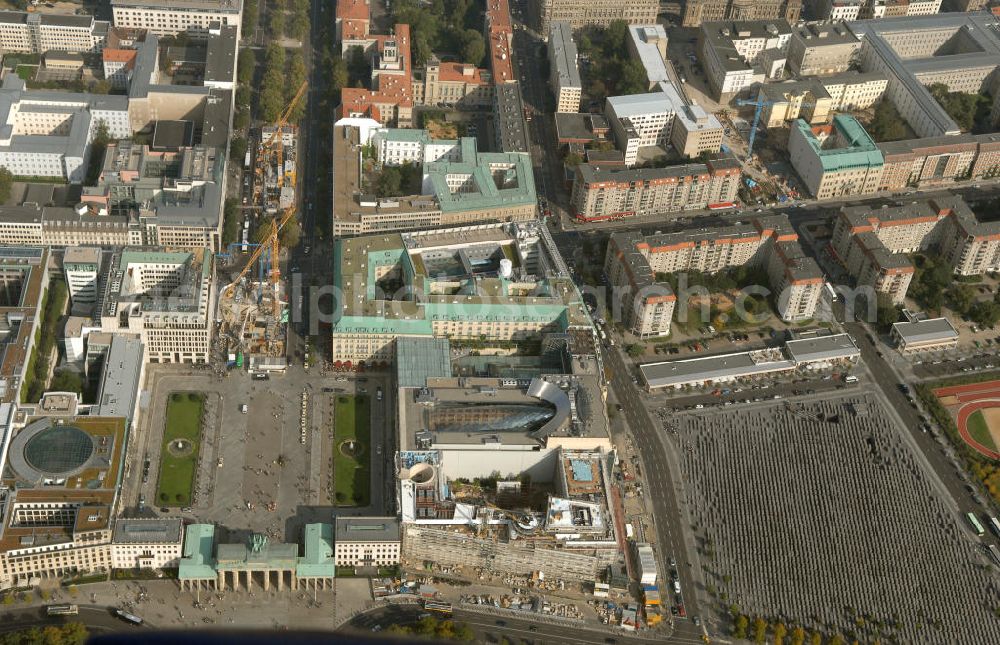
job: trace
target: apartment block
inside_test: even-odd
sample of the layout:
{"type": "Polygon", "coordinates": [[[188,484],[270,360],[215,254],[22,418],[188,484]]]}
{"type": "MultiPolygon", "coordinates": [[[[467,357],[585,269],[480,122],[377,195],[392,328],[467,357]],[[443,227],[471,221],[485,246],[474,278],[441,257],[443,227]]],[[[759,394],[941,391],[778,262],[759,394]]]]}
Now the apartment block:
{"type": "Polygon", "coordinates": [[[740,183],[741,167],[738,161],[729,156],[703,163],[662,168],[634,169],[581,163],[577,168],[571,196],[571,202],[576,218],[586,221],[598,221],[639,215],[703,209],[713,204],[731,203],[735,201],[740,183]]]}
{"type": "MultiPolygon", "coordinates": [[[[603,267],[619,301],[614,305],[621,307],[624,322],[631,332],[642,337],[669,335],[673,312],[679,300],[668,283],[657,279],[658,275],[695,271],[712,274],[736,267],[760,267],[766,271],[782,319],[789,321],[804,320],[813,317],[824,282],[822,272],[814,260],[805,255],[787,218],[780,216],[756,218],[747,224],[647,236],[632,232],[612,233],[603,267]]],[[[681,306],[688,306],[685,298],[681,306]]]]}
{"type": "Polygon", "coordinates": [[[582,95],[582,84],[579,72],[577,49],[572,37],[572,29],[569,23],[564,21],[551,22],[548,41],[548,57],[550,73],[549,84],[554,94],[556,102],[556,112],[565,113],[576,113],[580,111],[580,107],[582,95]]]}
{"type": "Polygon", "coordinates": [[[980,223],[966,203],[957,195],[914,202],[903,206],[870,209],[865,207],[844,207],[836,219],[833,236],[833,248],[842,263],[862,284],[871,284],[878,292],[888,294],[896,304],[902,304],[915,269],[906,255],[934,250],[960,275],[977,275],[996,269],[1000,263],[1000,223],[980,223]]]}
{"type": "Polygon", "coordinates": [[[656,22],[659,5],[658,0],[636,0],[624,3],[617,0],[539,0],[531,3],[537,31],[543,34],[548,34],[553,22],[567,21],[574,30],[587,26],[605,27],[617,20],[623,20],[629,24],[652,24],[656,22]]]}
{"type": "Polygon", "coordinates": [[[221,25],[235,27],[238,39],[241,27],[243,4],[242,0],[111,0],[114,26],[118,27],[144,29],[158,36],[170,36],[186,32],[195,37],[207,37],[210,25],[217,23],[221,25]]]}
{"type": "Polygon", "coordinates": [[[109,25],[106,21],[97,21],[92,16],[82,15],[59,15],[10,11],[0,11],[0,51],[11,52],[26,52],[41,54],[52,51],[59,52],[94,52],[102,48],[108,33],[109,25]]]}
{"type": "Polygon", "coordinates": [[[846,72],[857,58],[861,47],[861,42],[842,21],[831,24],[812,24],[793,28],[788,47],[788,61],[789,69],[798,76],[826,75],[846,72]]]}
{"type": "Polygon", "coordinates": [[[801,118],[792,125],[789,137],[788,150],[794,167],[813,196],[820,200],[844,195],[862,195],[877,192],[884,166],[884,159],[880,150],[858,121],[851,116],[837,115],[830,125],[811,126],[801,118]]]}
{"type": "Polygon", "coordinates": [[[754,2],[747,0],[688,0],[685,4],[682,22],[683,27],[697,27],[706,22],[726,20],[772,20],[783,19],[792,24],[799,21],[802,5],[801,0],[765,0],[754,2]]]}
{"type": "Polygon", "coordinates": [[[782,19],[771,20],[706,22],[702,24],[698,40],[699,60],[716,100],[728,100],[753,84],[783,78],[788,46],[791,36],[791,28],[788,22],[782,19]]]}
{"type": "Polygon", "coordinates": [[[336,4],[335,25],[335,40],[341,44],[341,54],[346,53],[352,46],[361,45],[368,39],[370,28],[371,0],[338,0],[336,4]]]}

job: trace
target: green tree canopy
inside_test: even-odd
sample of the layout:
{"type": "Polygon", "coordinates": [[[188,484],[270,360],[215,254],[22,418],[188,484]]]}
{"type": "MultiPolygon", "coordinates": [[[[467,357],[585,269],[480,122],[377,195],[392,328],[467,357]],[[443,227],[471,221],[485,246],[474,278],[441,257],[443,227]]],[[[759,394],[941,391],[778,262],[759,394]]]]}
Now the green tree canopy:
{"type": "Polygon", "coordinates": [[[256,62],[256,56],[253,50],[249,48],[242,48],[239,53],[237,69],[237,79],[240,84],[249,85],[252,83],[256,62]]]}
{"type": "Polygon", "coordinates": [[[485,55],[485,42],[480,32],[475,29],[466,29],[464,32],[462,50],[461,54],[463,62],[475,65],[480,65],[485,55]]]}
{"type": "Polygon", "coordinates": [[[13,183],[13,174],[4,166],[0,166],[0,204],[4,203],[9,199],[13,183]]]}

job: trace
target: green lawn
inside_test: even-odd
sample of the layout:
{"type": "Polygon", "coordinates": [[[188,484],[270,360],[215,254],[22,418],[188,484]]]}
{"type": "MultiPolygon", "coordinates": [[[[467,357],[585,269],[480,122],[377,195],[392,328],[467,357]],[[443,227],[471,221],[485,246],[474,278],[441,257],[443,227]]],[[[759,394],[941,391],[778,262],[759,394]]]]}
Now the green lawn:
{"type": "Polygon", "coordinates": [[[370,497],[370,464],[372,447],[370,441],[370,405],[368,396],[338,396],[335,402],[335,415],[333,481],[335,503],[339,506],[368,506],[370,497]],[[350,439],[358,444],[358,453],[353,457],[344,454],[341,450],[341,445],[350,439]]]}
{"type": "Polygon", "coordinates": [[[982,411],[975,411],[968,417],[967,426],[969,432],[973,439],[983,446],[992,450],[996,450],[996,447],[988,428],[985,418],[982,411]]]}
{"type": "Polygon", "coordinates": [[[186,506],[190,504],[195,472],[197,466],[201,434],[201,418],[205,402],[205,395],[197,393],[172,393],[168,402],[166,414],[166,425],[161,452],[158,487],[155,504],[165,506],[186,506]],[[171,454],[168,449],[169,444],[177,439],[184,439],[193,443],[193,450],[184,457],[178,457],[171,454]]]}

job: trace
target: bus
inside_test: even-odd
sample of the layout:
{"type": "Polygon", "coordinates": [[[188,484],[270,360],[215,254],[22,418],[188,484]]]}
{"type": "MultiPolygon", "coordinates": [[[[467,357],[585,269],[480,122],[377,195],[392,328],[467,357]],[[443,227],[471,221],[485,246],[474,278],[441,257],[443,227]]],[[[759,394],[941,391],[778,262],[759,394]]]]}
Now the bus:
{"type": "Polygon", "coordinates": [[[135,615],[120,609],[115,609],[114,614],[117,618],[135,625],[142,625],[143,619],[135,615]]]}
{"type": "Polygon", "coordinates": [[[997,517],[993,516],[989,518],[989,525],[991,530],[1000,538],[1000,521],[997,517]]]}
{"type": "Polygon", "coordinates": [[[46,606],[47,616],[72,615],[76,615],[80,612],[78,606],[74,604],[58,604],[46,606]]]}
{"type": "Polygon", "coordinates": [[[1000,549],[998,549],[996,545],[990,544],[987,548],[990,555],[996,564],[1000,567],[1000,549]]]}
{"type": "Polygon", "coordinates": [[[453,611],[451,603],[444,602],[433,600],[424,600],[424,608],[429,611],[433,611],[450,615],[453,611]]]}
{"type": "Polygon", "coordinates": [[[966,518],[968,522],[979,537],[984,537],[985,531],[982,525],[974,513],[970,512],[966,514],[966,518]]]}
{"type": "Polygon", "coordinates": [[[829,281],[824,283],[824,288],[831,302],[838,302],[838,297],[837,293],[829,281]]]}

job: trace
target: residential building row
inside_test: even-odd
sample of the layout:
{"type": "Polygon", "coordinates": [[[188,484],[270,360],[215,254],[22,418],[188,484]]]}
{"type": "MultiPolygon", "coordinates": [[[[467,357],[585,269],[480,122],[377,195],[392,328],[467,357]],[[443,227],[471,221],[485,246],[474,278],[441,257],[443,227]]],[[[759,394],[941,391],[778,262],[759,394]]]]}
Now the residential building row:
{"type": "Polygon", "coordinates": [[[844,207],[836,217],[832,245],[840,261],[860,284],[871,285],[877,292],[888,295],[894,304],[902,304],[915,271],[908,254],[933,250],[960,276],[978,275],[1000,268],[1000,223],[979,221],[961,197],[952,195],[913,202],[906,205],[876,209],[861,207],[844,207]]]}
{"type": "MultiPolygon", "coordinates": [[[[799,321],[812,318],[824,284],[823,274],[815,261],[803,253],[797,235],[785,216],[756,217],[748,224],[648,236],[632,232],[613,233],[609,241],[604,267],[605,276],[617,295],[614,304],[630,332],[644,338],[669,335],[678,297],[665,276],[693,271],[712,274],[736,267],[761,268],[766,271],[780,317],[787,321],[799,321]]],[[[681,306],[691,304],[686,299],[681,306]]]]}
{"type": "Polygon", "coordinates": [[[724,157],[701,163],[655,168],[634,169],[589,163],[577,165],[571,196],[571,204],[576,218],[585,221],[598,221],[640,215],[704,209],[714,205],[728,205],[736,201],[741,179],[741,165],[734,157],[724,157]]]}

